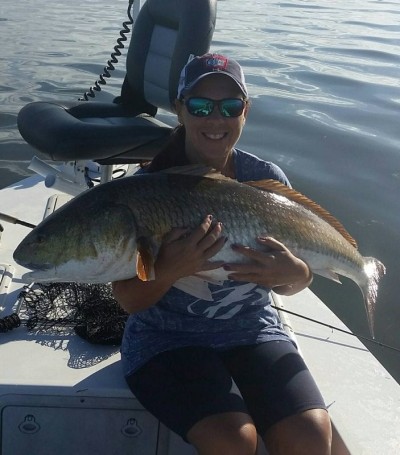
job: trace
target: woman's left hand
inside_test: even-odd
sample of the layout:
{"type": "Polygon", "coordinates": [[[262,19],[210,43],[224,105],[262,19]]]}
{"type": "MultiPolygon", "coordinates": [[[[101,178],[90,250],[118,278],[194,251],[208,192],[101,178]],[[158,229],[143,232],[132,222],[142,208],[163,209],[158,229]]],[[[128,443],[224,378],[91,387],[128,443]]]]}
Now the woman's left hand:
{"type": "Polygon", "coordinates": [[[228,277],[230,280],[252,282],[274,290],[277,294],[291,295],[300,291],[309,285],[312,280],[312,273],[308,266],[305,262],[293,255],[285,245],[271,237],[259,237],[257,240],[259,244],[268,249],[268,251],[263,251],[245,246],[236,244],[232,245],[234,251],[247,257],[252,262],[246,263],[226,263],[224,266],[225,270],[231,272],[228,277]]]}

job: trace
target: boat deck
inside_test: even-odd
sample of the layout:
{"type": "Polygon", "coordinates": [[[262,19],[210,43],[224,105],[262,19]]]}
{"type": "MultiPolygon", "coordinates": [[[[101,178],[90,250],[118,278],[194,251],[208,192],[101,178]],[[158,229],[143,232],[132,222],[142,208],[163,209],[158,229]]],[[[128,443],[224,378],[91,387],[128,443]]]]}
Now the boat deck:
{"type": "MultiPolygon", "coordinates": [[[[77,455],[92,453],[107,454],[191,455],[195,451],[166,429],[153,417],[143,409],[127,388],[122,376],[119,351],[116,347],[91,345],[72,333],[65,332],[42,334],[32,334],[23,326],[0,336],[0,455],[48,454],[77,455]]],[[[282,317],[289,331],[294,337],[325,398],[337,432],[343,442],[337,454],[373,455],[377,454],[392,455],[400,453],[400,387],[383,367],[356,338],[282,312],[282,317]]],[[[42,178],[34,176],[0,191],[0,212],[36,224],[43,218],[47,201],[55,192],[45,187],[42,178]]],[[[24,270],[12,261],[13,249],[30,229],[2,222],[4,228],[0,246],[0,318],[18,310],[18,295],[23,285],[21,277],[24,270]]],[[[290,298],[276,297],[276,305],[340,328],[347,329],[326,306],[308,289],[290,298]]]]}

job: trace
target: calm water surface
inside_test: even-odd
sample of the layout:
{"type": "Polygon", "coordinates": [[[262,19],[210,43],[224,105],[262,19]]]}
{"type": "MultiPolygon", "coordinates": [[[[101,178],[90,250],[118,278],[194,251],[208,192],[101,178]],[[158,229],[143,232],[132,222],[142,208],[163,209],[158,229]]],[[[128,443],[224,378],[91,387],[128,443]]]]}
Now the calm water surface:
{"type": "MultiPolygon", "coordinates": [[[[240,145],[247,150],[279,164],[286,172],[294,186],[321,204],[338,217],[358,241],[362,255],[378,257],[387,267],[387,274],[381,284],[376,321],[378,341],[400,347],[400,307],[398,293],[400,270],[398,261],[400,221],[400,83],[400,9],[397,1],[359,0],[313,1],[219,0],[217,28],[211,49],[234,57],[243,64],[252,98],[252,109],[240,145]]],[[[0,188],[29,174],[27,166],[34,152],[21,138],[16,127],[17,113],[27,102],[52,99],[75,100],[94,82],[110,55],[125,17],[128,0],[93,0],[52,3],[44,0],[18,2],[2,0],[0,7],[0,37],[3,44],[0,62],[0,188]]],[[[342,286],[317,278],[311,288],[357,333],[369,335],[360,292],[354,284],[345,279],[342,286]]],[[[400,381],[400,354],[368,345],[391,373],[400,381]]],[[[117,94],[124,72],[124,57],[107,89],[117,94]]]]}

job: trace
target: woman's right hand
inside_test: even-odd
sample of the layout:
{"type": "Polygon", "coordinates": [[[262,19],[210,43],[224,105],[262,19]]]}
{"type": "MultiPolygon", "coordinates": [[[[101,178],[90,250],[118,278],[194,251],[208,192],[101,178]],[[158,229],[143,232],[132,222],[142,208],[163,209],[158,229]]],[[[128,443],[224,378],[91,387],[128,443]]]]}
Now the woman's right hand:
{"type": "Polygon", "coordinates": [[[222,266],[224,261],[211,261],[210,259],[221,250],[225,243],[226,238],[222,236],[222,224],[219,222],[212,224],[212,216],[208,215],[198,227],[191,231],[189,229],[173,228],[164,238],[155,263],[155,277],[170,277],[172,283],[181,278],[203,271],[213,270],[222,266]]]}
{"type": "Polygon", "coordinates": [[[209,215],[198,227],[193,230],[177,228],[172,229],[164,238],[155,263],[155,279],[150,281],[142,281],[136,276],[130,279],[112,282],[114,296],[122,308],[129,313],[133,313],[144,310],[156,304],[178,279],[203,271],[216,269],[223,265],[223,261],[209,261],[224,245],[225,237],[221,236],[222,228],[221,223],[212,224],[212,219],[209,215]]]}

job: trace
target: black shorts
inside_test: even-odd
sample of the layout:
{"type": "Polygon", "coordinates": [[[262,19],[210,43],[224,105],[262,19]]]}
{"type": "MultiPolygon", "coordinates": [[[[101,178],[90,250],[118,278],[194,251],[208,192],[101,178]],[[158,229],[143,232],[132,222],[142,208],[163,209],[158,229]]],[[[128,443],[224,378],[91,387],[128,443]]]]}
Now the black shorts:
{"type": "Polygon", "coordinates": [[[292,343],[288,341],[271,341],[262,344],[238,347],[221,352],[201,347],[187,347],[161,353],[153,358],[136,372],[126,378],[130,388],[141,404],[164,424],[185,439],[188,432],[193,425],[207,416],[227,412],[241,412],[248,413],[255,423],[258,433],[262,435],[274,424],[287,417],[309,409],[326,408],[323,398],[305,363],[292,343]],[[233,384],[233,379],[240,391],[233,384]]]}

